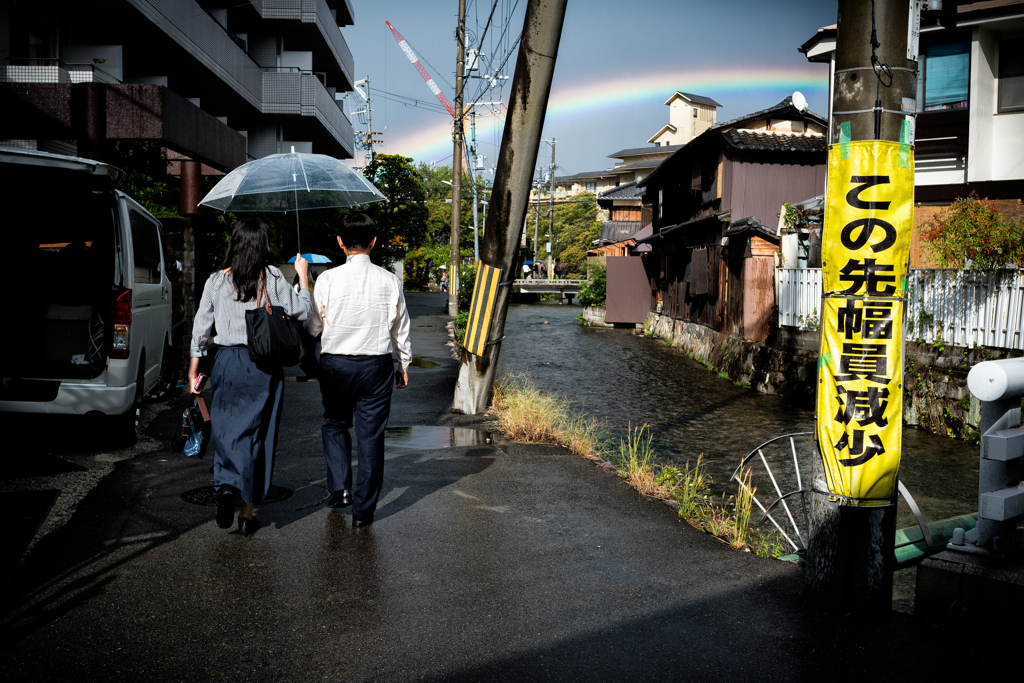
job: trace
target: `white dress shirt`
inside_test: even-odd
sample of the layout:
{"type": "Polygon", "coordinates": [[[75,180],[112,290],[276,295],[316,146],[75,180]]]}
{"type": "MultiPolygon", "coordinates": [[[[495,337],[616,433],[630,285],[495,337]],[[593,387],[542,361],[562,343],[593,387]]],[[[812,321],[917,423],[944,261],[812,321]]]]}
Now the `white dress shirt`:
{"type": "Polygon", "coordinates": [[[322,330],[322,353],[342,355],[382,355],[397,351],[402,371],[406,371],[411,361],[410,322],[401,281],[396,275],[371,263],[368,255],[356,254],[348,257],[346,264],[328,270],[318,277],[314,290],[315,307],[318,320],[310,320],[307,329],[314,335],[322,330]]]}

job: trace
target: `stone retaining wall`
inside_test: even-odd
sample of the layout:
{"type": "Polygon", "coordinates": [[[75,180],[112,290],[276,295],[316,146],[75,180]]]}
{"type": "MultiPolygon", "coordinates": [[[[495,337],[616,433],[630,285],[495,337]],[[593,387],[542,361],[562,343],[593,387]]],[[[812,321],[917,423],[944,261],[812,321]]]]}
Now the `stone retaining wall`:
{"type": "MultiPolygon", "coordinates": [[[[785,327],[780,329],[770,344],[748,341],[736,336],[719,333],[705,326],[650,312],[644,330],[671,342],[692,357],[717,372],[726,372],[731,380],[766,394],[783,396],[799,405],[813,408],[819,341],[819,333],[814,330],[803,331],[785,327]]],[[[949,437],[976,440],[981,405],[970,394],[966,385],[967,374],[972,366],[982,361],[1024,356],[1022,351],[987,348],[970,349],[939,344],[907,342],[906,346],[904,418],[906,424],[949,437]]]]}
{"type": "Polygon", "coordinates": [[[580,315],[580,319],[581,323],[591,326],[598,327],[615,327],[605,322],[606,308],[598,306],[584,306],[580,315]]]}

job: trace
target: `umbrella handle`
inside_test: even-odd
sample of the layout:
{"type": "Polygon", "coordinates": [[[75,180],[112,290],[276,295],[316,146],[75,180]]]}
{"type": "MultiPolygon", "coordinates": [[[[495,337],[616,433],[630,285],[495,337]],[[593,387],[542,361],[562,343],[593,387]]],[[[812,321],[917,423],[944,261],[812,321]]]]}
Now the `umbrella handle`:
{"type": "Polygon", "coordinates": [[[299,212],[297,200],[297,191],[293,190],[293,194],[295,195],[296,217],[296,223],[298,252],[301,256],[302,251],[301,248],[301,233],[299,225],[299,212]]]}

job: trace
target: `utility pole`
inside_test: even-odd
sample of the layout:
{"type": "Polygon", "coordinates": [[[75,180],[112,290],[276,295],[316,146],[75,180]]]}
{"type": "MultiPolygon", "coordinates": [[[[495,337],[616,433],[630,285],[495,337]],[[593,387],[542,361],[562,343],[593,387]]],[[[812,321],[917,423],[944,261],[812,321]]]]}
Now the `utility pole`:
{"type": "Polygon", "coordinates": [[[476,141],[475,106],[470,110],[471,130],[471,142],[469,163],[472,171],[471,176],[473,184],[473,224],[474,246],[474,262],[479,261],[479,233],[478,210],[479,199],[478,194],[477,163],[478,158],[476,141]]]}
{"type": "MultiPolygon", "coordinates": [[[[872,224],[891,203],[880,199],[897,200],[889,175],[859,176],[860,170],[839,172],[842,163],[853,169],[853,161],[832,164],[834,159],[851,159],[850,142],[878,140],[904,143],[908,151],[914,140],[900,135],[912,127],[903,105],[916,97],[917,63],[908,58],[909,5],[907,0],[839,0],[835,70],[832,91],[831,148],[826,202],[844,201],[871,217],[843,226],[834,219],[824,228],[835,238],[858,222],[866,222],[864,237],[881,253],[884,249],[872,224]],[[872,181],[881,186],[861,197],[840,184],[872,181]]],[[[866,503],[835,496],[811,495],[806,579],[809,590],[823,608],[842,613],[885,614],[891,610],[896,513],[894,484],[890,505],[878,497],[866,503]]],[[[837,429],[857,430],[856,422],[844,428],[839,418],[822,411],[823,392],[837,393],[827,382],[845,382],[837,358],[835,372],[826,361],[824,370],[819,370],[819,400],[816,418],[816,456],[813,460],[813,489],[817,492],[830,491],[822,453],[848,452],[850,460],[839,460],[845,474],[871,457],[894,459],[898,467],[900,441],[880,443],[854,461],[854,447],[848,446],[845,437],[835,445],[825,442],[822,425],[841,424],[837,429]]],[[[849,310],[875,305],[894,312],[888,339],[892,349],[887,376],[893,378],[884,390],[890,406],[900,406],[904,338],[896,311],[903,311],[899,298],[899,275],[893,275],[895,295],[865,288],[869,296],[852,297],[862,290],[826,289],[822,307],[846,293],[849,310]],[[892,329],[900,330],[900,339],[892,336],[892,329]]],[[[840,253],[838,245],[829,262],[839,253],[855,267],[863,257],[853,250],[840,253]]],[[[904,239],[902,230],[910,227],[900,222],[894,226],[886,223],[893,232],[893,243],[904,239]]],[[[854,394],[853,385],[837,389],[848,402],[854,394]]],[[[826,315],[822,316],[822,349],[826,346],[826,315]]],[[[902,414],[886,415],[889,424],[902,419],[902,414]]],[[[822,264],[830,269],[842,268],[841,262],[822,264]]],[[[914,174],[912,162],[900,178],[914,174]]],[[[897,181],[895,163],[889,173],[897,181]]],[[[877,261],[865,259],[863,269],[877,261]]],[[[836,324],[830,317],[828,334],[836,324]]],[[[850,335],[853,323],[846,323],[850,335]]]]}
{"type": "Polygon", "coordinates": [[[567,0],[529,0],[527,7],[498,162],[487,226],[481,246],[481,263],[501,269],[501,284],[497,286],[484,354],[476,357],[463,348],[452,410],[459,413],[480,414],[486,411],[490,402],[511,291],[510,283],[515,279],[514,267],[527,212],[530,188],[538,152],[565,13],[567,0]]]}
{"type": "Polygon", "coordinates": [[[539,254],[539,229],[540,207],[540,196],[539,191],[542,179],[540,167],[537,170],[536,195],[536,208],[535,223],[534,246],[534,254],[533,258],[534,262],[534,266],[533,270],[537,270],[537,265],[539,254]]]}
{"type": "Polygon", "coordinates": [[[556,139],[552,137],[551,144],[551,163],[549,171],[549,216],[548,251],[548,281],[552,279],[554,267],[554,258],[553,254],[554,238],[553,226],[554,214],[554,197],[555,175],[555,151],[556,139]]]}
{"type": "Polygon", "coordinates": [[[366,92],[366,102],[365,106],[367,115],[367,135],[366,144],[368,148],[368,153],[369,159],[366,165],[369,166],[373,164],[375,158],[372,121],[372,101],[370,93],[370,78],[368,74],[365,78],[366,92]]]}
{"type": "Polygon", "coordinates": [[[461,186],[462,172],[463,124],[464,117],[463,102],[465,47],[465,18],[466,0],[459,0],[459,15],[456,33],[457,47],[455,109],[456,115],[454,120],[453,143],[452,213],[451,222],[449,275],[449,298],[448,313],[454,318],[458,313],[459,289],[461,285],[459,281],[461,217],[461,186]]]}

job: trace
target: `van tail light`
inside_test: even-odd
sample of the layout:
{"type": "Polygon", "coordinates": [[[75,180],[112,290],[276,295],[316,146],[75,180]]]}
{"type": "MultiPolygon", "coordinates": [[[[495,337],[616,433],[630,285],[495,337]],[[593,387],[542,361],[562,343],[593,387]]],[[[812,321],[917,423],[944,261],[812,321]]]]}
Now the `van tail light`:
{"type": "Polygon", "coordinates": [[[128,289],[119,295],[116,300],[114,310],[114,320],[111,357],[115,359],[128,359],[130,352],[130,334],[132,318],[132,290],[128,289]]]}

